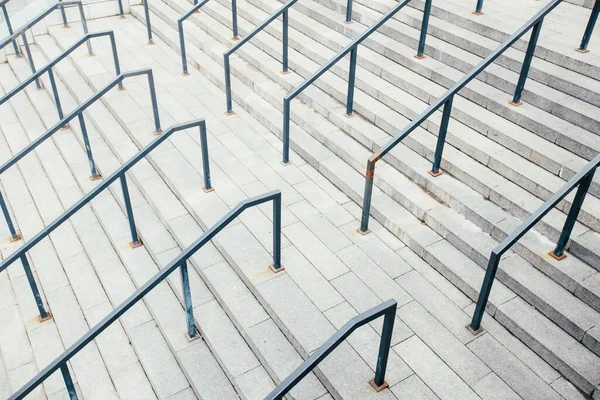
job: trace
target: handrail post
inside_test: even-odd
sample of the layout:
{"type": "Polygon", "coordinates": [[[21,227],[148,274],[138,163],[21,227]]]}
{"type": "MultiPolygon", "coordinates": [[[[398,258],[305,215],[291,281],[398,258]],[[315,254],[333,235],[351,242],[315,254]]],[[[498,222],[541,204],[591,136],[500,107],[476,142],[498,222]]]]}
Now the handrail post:
{"type": "MultiPolygon", "coordinates": [[[[114,32],[110,32],[109,37],[111,43],[111,47],[113,55],[113,59],[115,68],[115,73],[118,77],[121,73],[117,47],[116,42],[114,35],[114,32]]],[[[123,85],[122,80],[118,83],[118,87],[119,91],[124,89],[123,85]]]]}
{"type": "Polygon", "coordinates": [[[452,108],[453,99],[454,95],[449,97],[444,106],[442,118],[439,130],[438,137],[432,170],[428,173],[434,177],[440,176],[442,173],[439,171],[444,147],[445,144],[447,131],[451,114],[452,108]]]}
{"type": "Polygon", "coordinates": [[[208,193],[214,191],[214,189],[211,184],[209,159],[208,150],[207,130],[205,121],[202,121],[199,125],[201,146],[202,154],[203,172],[204,178],[204,186],[203,190],[208,193]]]}
{"type": "MultiPolygon", "coordinates": [[[[27,39],[25,31],[21,36],[24,43],[24,45],[27,57],[29,61],[31,70],[32,70],[32,74],[36,74],[36,70],[34,62],[30,48],[27,39]]],[[[39,78],[35,80],[37,89],[41,89],[41,85],[39,79],[39,78]]]]}
{"type": "Polygon", "coordinates": [[[423,14],[422,24],[421,29],[417,55],[415,56],[417,59],[421,59],[425,58],[424,54],[424,50],[426,41],[429,20],[432,3],[432,0],[425,0],[425,4],[423,14]]]}
{"type": "Polygon", "coordinates": [[[233,36],[231,39],[236,41],[239,40],[238,32],[237,13],[237,0],[232,0],[232,24],[233,36]]]}
{"type": "Polygon", "coordinates": [[[477,0],[475,12],[474,10],[473,14],[479,16],[485,14],[482,12],[482,8],[483,6],[484,0],[477,0]]]}
{"type": "Polygon", "coordinates": [[[292,101],[287,98],[284,98],[283,111],[283,131],[282,135],[283,143],[282,158],[282,162],[284,165],[289,164],[289,149],[290,143],[289,145],[290,127],[290,102],[292,101]]]}
{"type": "Polygon", "coordinates": [[[131,234],[132,238],[132,242],[130,242],[130,247],[135,248],[143,245],[142,244],[138,236],[135,223],[134,216],[128,189],[125,172],[124,172],[120,179],[123,193],[126,210],[130,227],[131,234]]]}
{"type": "Polygon", "coordinates": [[[349,73],[348,84],[348,89],[346,111],[346,115],[349,117],[353,116],[353,103],[354,97],[355,79],[356,73],[357,55],[358,45],[351,50],[350,57],[349,73]]]}
{"type": "Polygon", "coordinates": [[[154,44],[152,36],[151,24],[150,19],[148,4],[148,0],[142,0],[143,5],[145,14],[146,26],[147,32],[148,42],[149,46],[154,44]]]}
{"type": "Polygon", "coordinates": [[[475,335],[480,333],[482,331],[481,326],[481,322],[484,315],[495,277],[500,261],[501,256],[492,251],[489,261],[485,276],[472,319],[471,323],[467,327],[468,330],[475,335]]]}
{"type": "Polygon", "coordinates": [[[396,307],[393,307],[385,313],[380,344],[376,366],[375,378],[371,382],[371,384],[378,392],[389,386],[385,380],[385,377],[393,332],[396,312],[396,307]]]}
{"type": "Polygon", "coordinates": [[[288,24],[289,26],[288,17],[288,8],[283,12],[282,21],[283,25],[282,44],[283,47],[282,52],[283,56],[282,61],[283,66],[282,67],[282,73],[287,75],[288,71],[288,24]]]}
{"type": "Polygon", "coordinates": [[[370,214],[372,193],[373,189],[374,178],[375,168],[375,162],[369,159],[367,165],[365,177],[365,186],[363,198],[363,205],[361,219],[361,226],[359,232],[364,235],[368,233],[368,226],[370,214]]]}
{"type": "Polygon", "coordinates": [[[352,21],[352,12],[353,0],[347,0],[346,17],[345,22],[347,23],[351,23],[352,21]]]}
{"type": "MultiPolygon", "coordinates": [[[[82,25],[84,33],[86,36],[89,32],[88,31],[87,21],[84,12],[83,5],[81,2],[78,6],[82,25]]],[[[91,57],[92,56],[94,55],[91,44],[91,39],[88,39],[86,45],[87,43],[88,53],[91,57]]],[[[63,13],[64,11],[64,6],[63,8],[63,13]]]]}
{"type": "Polygon", "coordinates": [[[51,67],[48,71],[49,78],[54,98],[57,109],[58,115],[61,121],[64,117],[63,112],[58,92],[54,75],[54,74],[51,67]]]}
{"type": "Polygon", "coordinates": [[[97,171],[93,157],[88,135],[87,130],[84,119],[83,112],[79,112],[78,116],[85,148],[91,172],[90,180],[97,180],[101,178],[97,171]]]}
{"type": "Polygon", "coordinates": [[[123,7],[122,0],[117,0],[118,2],[119,12],[120,14],[120,18],[125,19],[124,11],[123,7]]]}
{"type": "MultiPolygon", "coordinates": [[[[63,6],[60,7],[61,12],[61,16],[63,21],[63,24],[64,28],[69,28],[68,22],[66,17],[66,13],[63,6]]],[[[61,1],[63,0],[59,0],[59,3],[63,2],[61,1]]]]}
{"type": "Polygon", "coordinates": [[[548,254],[559,261],[567,257],[564,253],[571,234],[585,198],[594,176],[595,168],[590,174],[583,179],[580,183],[574,199],[571,205],[571,207],[555,249],[548,254]]]}
{"type": "Polygon", "coordinates": [[[11,237],[10,240],[12,242],[19,240],[23,237],[22,236],[16,232],[15,228],[13,223],[7,206],[3,196],[1,192],[0,193],[0,207],[2,210],[3,214],[8,226],[11,237]]]}
{"type": "Polygon", "coordinates": [[[155,129],[154,134],[157,135],[161,134],[163,132],[160,125],[160,120],[156,93],[152,69],[148,73],[148,81],[150,93],[151,101],[154,117],[155,129]]]}
{"type": "Polygon", "coordinates": [[[43,304],[39,290],[29,264],[26,254],[22,254],[20,258],[23,267],[31,289],[39,312],[38,321],[42,322],[51,318],[50,313],[45,310],[43,304]]]}
{"type": "Polygon", "coordinates": [[[587,49],[587,47],[591,38],[595,25],[600,14],[600,0],[596,0],[592,9],[592,11],[583,36],[580,46],[576,49],[578,52],[585,53],[590,52],[587,49]]]}
{"type": "Polygon", "coordinates": [[[196,330],[194,320],[192,299],[188,273],[187,260],[182,260],[180,267],[180,273],[184,303],[186,313],[187,329],[187,336],[190,341],[196,339],[196,330]]]}
{"type": "Polygon", "coordinates": [[[278,193],[273,200],[273,263],[271,269],[276,273],[285,269],[281,264],[281,202],[281,193],[278,193]]]}
{"type": "Polygon", "coordinates": [[[521,71],[515,92],[513,99],[510,104],[514,106],[519,106],[523,103],[520,101],[525,85],[532,60],[534,55],[535,49],[543,21],[543,17],[533,27],[526,54],[523,63],[521,71]]]}
{"type": "Polygon", "coordinates": [[[231,82],[231,74],[230,67],[229,54],[225,52],[224,57],[224,63],[225,85],[226,103],[227,109],[225,115],[233,115],[234,113],[232,109],[232,105],[231,82]]]}
{"type": "MultiPolygon", "coordinates": [[[[7,28],[10,36],[12,36],[14,32],[13,31],[8,12],[4,3],[1,7],[2,7],[3,15],[4,15],[4,19],[6,22],[7,28]]],[[[13,40],[13,47],[15,51],[15,54],[18,58],[20,55],[19,47],[16,41],[17,40],[13,40]]]]}
{"type": "Polygon", "coordinates": [[[61,373],[63,377],[67,391],[70,400],[78,400],[78,398],[73,382],[72,378],[69,371],[66,361],[60,367],[61,373]]]}
{"type": "Polygon", "coordinates": [[[187,66],[187,59],[186,55],[185,44],[183,28],[183,21],[179,20],[178,21],[178,30],[180,42],[180,46],[181,56],[182,61],[183,75],[189,75],[188,69],[187,66]]]}

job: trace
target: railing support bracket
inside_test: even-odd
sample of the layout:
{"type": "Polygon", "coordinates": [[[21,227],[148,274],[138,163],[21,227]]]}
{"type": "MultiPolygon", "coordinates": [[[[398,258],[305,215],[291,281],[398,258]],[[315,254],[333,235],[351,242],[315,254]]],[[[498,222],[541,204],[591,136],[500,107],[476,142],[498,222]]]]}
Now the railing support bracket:
{"type": "Polygon", "coordinates": [[[484,15],[484,12],[479,12],[475,11],[471,13],[474,14],[472,15],[479,16],[484,15]]]}
{"type": "Polygon", "coordinates": [[[206,193],[214,192],[216,190],[214,189],[216,188],[212,187],[208,189],[207,189],[204,187],[201,189],[206,193]]]}
{"type": "Polygon", "coordinates": [[[579,48],[575,48],[575,52],[576,51],[580,53],[585,54],[589,52],[589,50],[587,49],[583,49],[583,50],[579,48]]]}
{"type": "Polygon", "coordinates": [[[284,162],[286,161],[280,161],[280,164],[283,166],[287,166],[291,164],[291,162],[290,161],[284,162]]]}
{"type": "Polygon", "coordinates": [[[420,55],[422,56],[416,55],[413,57],[419,60],[425,59],[427,57],[424,55],[420,55]]]}
{"type": "Polygon", "coordinates": [[[235,114],[235,112],[233,111],[228,111],[224,112],[224,115],[229,116],[231,116],[235,114]]]}
{"type": "Polygon", "coordinates": [[[566,254],[556,255],[554,250],[553,250],[548,253],[549,257],[550,256],[554,259],[558,261],[560,261],[566,258],[567,256],[566,254]]]}
{"type": "Polygon", "coordinates": [[[235,41],[239,41],[240,39],[240,37],[238,36],[233,36],[235,37],[231,37],[230,40],[235,41]]]}
{"type": "Polygon", "coordinates": [[[153,131],[153,135],[158,136],[160,136],[163,132],[163,130],[161,129],[157,130],[155,130],[153,131]]]}
{"type": "Polygon", "coordinates": [[[12,235],[9,240],[10,242],[14,242],[18,241],[22,239],[22,235],[20,234],[14,234],[16,235],[12,235]]]}
{"type": "Polygon", "coordinates": [[[97,173],[94,177],[94,175],[90,176],[90,180],[93,181],[94,181],[98,180],[102,178],[101,174],[97,173]]]}
{"type": "Polygon", "coordinates": [[[274,268],[276,267],[272,264],[268,266],[270,268],[272,272],[277,273],[281,272],[285,270],[285,267],[281,266],[278,268],[274,268]]]}
{"type": "Polygon", "coordinates": [[[38,322],[41,323],[51,320],[53,317],[51,312],[50,311],[46,311],[46,317],[41,317],[39,314],[37,317],[38,322]]]}
{"type": "Polygon", "coordinates": [[[429,172],[428,170],[428,174],[432,176],[433,177],[438,177],[444,173],[442,171],[438,171],[437,173],[430,170],[429,172]]]}
{"type": "Polygon", "coordinates": [[[519,101],[515,103],[515,102],[511,100],[511,101],[508,102],[511,106],[518,107],[523,105],[523,102],[521,101],[519,101]]]}
{"type": "Polygon", "coordinates": [[[190,73],[189,72],[185,72],[181,74],[183,75],[181,76],[186,77],[190,75],[190,73]]]}
{"type": "Polygon", "coordinates": [[[129,242],[129,246],[133,249],[143,246],[143,244],[141,240],[137,240],[139,241],[137,243],[131,242],[129,242]]]}
{"type": "Polygon", "coordinates": [[[385,389],[389,387],[389,385],[385,379],[383,383],[381,386],[377,386],[377,385],[374,380],[374,378],[369,381],[369,384],[374,388],[376,392],[380,392],[385,389]]]}
{"type": "Polygon", "coordinates": [[[60,129],[61,130],[69,130],[70,128],[69,124],[67,124],[63,125],[60,129]]]}
{"type": "Polygon", "coordinates": [[[353,113],[346,113],[343,115],[347,118],[352,118],[356,115],[353,113]]]}
{"type": "Polygon", "coordinates": [[[357,232],[363,236],[364,236],[370,233],[372,231],[368,229],[364,231],[363,231],[359,228],[355,230],[357,231],[357,232]]]}
{"type": "Polygon", "coordinates": [[[197,341],[203,338],[202,337],[197,331],[196,334],[192,337],[190,337],[188,333],[184,333],[186,334],[184,335],[187,341],[191,343],[197,341]]]}
{"type": "Polygon", "coordinates": [[[287,71],[280,71],[280,74],[283,75],[287,75],[291,72],[287,71]]]}
{"type": "Polygon", "coordinates": [[[474,336],[477,336],[481,334],[485,331],[483,327],[481,325],[477,330],[473,330],[471,326],[470,325],[466,325],[466,329],[474,336]]]}

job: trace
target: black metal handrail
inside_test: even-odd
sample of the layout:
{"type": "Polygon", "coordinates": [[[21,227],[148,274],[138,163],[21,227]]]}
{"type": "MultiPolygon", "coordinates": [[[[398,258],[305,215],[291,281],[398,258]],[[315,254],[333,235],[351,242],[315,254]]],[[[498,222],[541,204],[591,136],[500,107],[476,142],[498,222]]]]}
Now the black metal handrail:
{"type": "Polygon", "coordinates": [[[471,71],[458,81],[416,118],[395,135],[368,159],[365,177],[365,184],[360,232],[367,233],[368,227],[376,162],[380,160],[405,138],[415,130],[435,112],[443,106],[443,112],[439,130],[432,170],[428,172],[434,177],[441,175],[440,167],[447,130],[452,109],[453,97],[481,72],[524,35],[528,31],[532,28],[532,32],[513,99],[509,103],[514,106],[518,106],[522,104],[520,100],[524,88],[544,17],[564,0],[553,0],[548,4],[482,61],[471,71]]]}
{"type": "Polygon", "coordinates": [[[376,367],[375,378],[369,382],[378,392],[389,386],[385,380],[385,376],[393,331],[394,322],[396,313],[397,303],[394,299],[391,299],[369,310],[354,317],[349,321],[335,334],[329,339],[297,368],[294,372],[282,381],[270,394],[265,397],[265,400],[280,400],[285,395],[358,328],[384,315],[384,320],[376,367]]]}
{"type": "MultiPolygon", "coordinates": [[[[78,48],[84,43],[89,43],[90,39],[101,37],[108,36],[111,44],[112,52],[116,75],[120,75],[120,66],[115,38],[113,31],[103,31],[101,32],[89,33],[85,35],[62,53],[32,75],[23,81],[17,86],[0,98],[0,105],[5,103],[35,80],[37,82],[42,75],[47,72],[48,73],[58,113],[60,120],[64,117],[62,108],[52,68],[78,48]]],[[[121,84],[119,84],[121,89],[121,84]]]]}
{"type": "MultiPolygon", "coordinates": [[[[289,163],[289,146],[290,115],[291,101],[326,72],[335,64],[350,53],[350,63],[348,83],[348,90],[346,108],[346,116],[352,116],[353,110],[355,80],[358,46],[367,38],[376,31],[412,0],[402,0],[385,14],[374,24],[366,30],[349,44],[329,61],[283,98],[283,164],[289,163]]],[[[424,51],[427,33],[430,10],[431,10],[431,0],[426,0],[418,48],[416,58],[420,59],[424,58],[424,51]]]]}
{"type": "MultiPolygon", "coordinates": [[[[281,250],[281,192],[277,190],[243,201],[231,210],[199,238],[131,295],[64,352],[15,393],[8,400],[15,400],[22,399],[56,371],[61,370],[67,389],[71,399],[77,399],[74,386],[68,369],[67,362],[108,327],[177,269],[180,268],[185,303],[188,334],[191,340],[196,337],[196,331],[191,300],[189,283],[187,272],[187,261],[203,246],[247,209],[272,201],[273,205],[273,271],[277,272],[283,269],[280,262],[281,250]]],[[[165,140],[163,135],[155,140],[165,140]]],[[[170,134],[168,129],[164,135],[170,134]]]]}
{"type": "MultiPolygon", "coordinates": [[[[152,69],[142,69],[119,74],[116,78],[74,110],[65,117],[61,118],[56,124],[0,166],[0,175],[11,167],[60,130],[68,126],[69,122],[77,117],[79,121],[91,171],[91,179],[95,180],[99,178],[94,161],[85,123],[83,112],[116,85],[118,85],[119,89],[123,89],[123,80],[130,77],[145,75],[148,77],[150,96],[153,110],[156,134],[161,133],[159,114],[152,69]]],[[[10,241],[16,241],[21,239],[21,235],[17,232],[2,194],[0,192],[0,206],[8,226],[11,237],[10,241]]],[[[52,87],[56,86],[52,78],[52,87]]]]}
{"type": "MultiPolygon", "coordinates": [[[[84,34],[88,34],[88,29],[82,3],[81,1],[68,1],[57,3],[50,7],[34,18],[26,23],[24,26],[13,32],[9,22],[8,24],[10,36],[0,42],[0,51],[9,44],[13,43],[17,57],[19,54],[17,40],[21,36],[32,72],[35,74],[36,72],[35,64],[30,50],[26,35],[26,31],[30,29],[39,22],[54,11],[60,9],[63,14],[63,23],[66,28],[68,25],[64,8],[73,7],[78,7],[83,28],[84,34]]],[[[89,55],[93,55],[93,53],[90,41],[88,39],[87,43],[89,55]]],[[[8,14],[4,3],[2,7],[5,18],[8,20],[8,14]]],[[[38,79],[36,79],[36,85],[39,90],[41,86],[38,79]]]]}
{"type": "Polygon", "coordinates": [[[227,108],[226,115],[233,115],[232,105],[231,86],[230,55],[231,55],[282,14],[283,30],[282,41],[283,45],[282,68],[282,73],[284,74],[288,73],[288,16],[289,8],[295,4],[298,0],[291,0],[282,6],[241,40],[233,46],[224,52],[224,62],[225,82],[226,102],[227,108]]]}
{"type": "Polygon", "coordinates": [[[495,276],[503,254],[528,232],[548,213],[572,191],[578,187],[575,197],[572,203],[560,236],[557,242],[556,248],[548,254],[556,260],[561,260],[566,257],[565,252],[574,226],[594,176],[595,171],[600,164],[600,153],[558,191],[525,220],[492,251],[474,314],[468,329],[475,334],[481,332],[481,323],[492,287],[495,276]]]}
{"type": "MultiPolygon", "coordinates": [[[[42,300],[31,270],[26,254],[30,250],[38,243],[45,238],[65,221],[118,179],[120,179],[122,189],[132,237],[131,247],[137,247],[142,245],[137,233],[125,173],[157,146],[163,142],[175,132],[192,128],[199,127],[201,141],[205,191],[212,191],[210,176],[206,126],[204,119],[173,125],[146,146],[109,176],[104,179],[101,183],[42,230],[13,253],[7,256],[0,264],[0,273],[18,259],[21,260],[40,314],[38,318],[44,320],[50,318],[50,314],[44,309],[42,300]]],[[[48,133],[61,128],[56,124],[48,133]]],[[[47,133],[39,140],[37,144],[50,135],[47,133]]],[[[90,156],[89,143],[86,143],[86,150],[90,156]]],[[[3,209],[6,218],[7,215],[6,207],[3,209]]],[[[69,117],[74,118],[75,113],[71,113],[69,117]]]]}
{"type": "MultiPolygon", "coordinates": [[[[183,75],[189,75],[187,65],[187,58],[185,48],[185,43],[183,26],[183,22],[195,13],[199,11],[200,8],[206,4],[210,0],[203,0],[198,4],[198,0],[194,0],[194,7],[187,12],[183,15],[177,20],[179,37],[180,41],[180,51],[182,59],[183,75]]],[[[232,27],[233,35],[232,39],[236,40],[238,39],[237,16],[237,9],[236,0],[232,0],[232,27]]]]}
{"type": "Polygon", "coordinates": [[[586,53],[590,51],[587,48],[596,23],[598,18],[600,14],[600,0],[596,0],[593,7],[580,45],[576,50],[582,53],[586,53]]]}

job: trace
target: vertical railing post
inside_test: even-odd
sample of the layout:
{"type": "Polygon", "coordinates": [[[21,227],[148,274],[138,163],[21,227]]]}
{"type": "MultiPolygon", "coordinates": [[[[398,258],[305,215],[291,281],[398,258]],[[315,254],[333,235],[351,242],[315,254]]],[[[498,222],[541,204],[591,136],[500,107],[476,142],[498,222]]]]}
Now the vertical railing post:
{"type": "Polygon", "coordinates": [[[126,176],[124,172],[120,179],[124,198],[125,205],[129,223],[132,238],[132,242],[130,242],[130,247],[135,248],[143,245],[142,244],[138,236],[135,223],[134,216],[127,184],[126,176]]]}
{"type": "Polygon", "coordinates": [[[482,8],[483,6],[484,0],[477,0],[475,12],[474,10],[473,14],[479,16],[485,14],[482,12],[482,8]]]}
{"type": "Polygon", "coordinates": [[[3,196],[1,192],[0,193],[0,207],[2,210],[5,220],[7,223],[9,230],[11,236],[10,241],[13,242],[21,239],[21,235],[16,232],[15,228],[13,223],[7,206],[3,196]]]}
{"type": "Polygon", "coordinates": [[[533,27],[527,50],[523,63],[519,78],[513,99],[510,104],[514,106],[519,106],[523,103],[520,100],[524,89],[528,74],[532,60],[534,55],[535,49],[541,28],[542,27],[543,19],[540,19],[533,27]]]}
{"type": "Polygon", "coordinates": [[[496,254],[493,250],[491,254],[482,286],[478,299],[471,323],[467,328],[472,334],[479,334],[481,331],[481,322],[484,315],[495,277],[500,261],[501,255],[496,254]]]}
{"type": "Polygon", "coordinates": [[[57,109],[59,120],[62,120],[64,116],[58,92],[54,74],[52,70],[52,68],[51,67],[48,71],[49,78],[55,102],[57,109]]]}
{"type": "Polygon", "coordinates": [[[432,169],[429,174],[435,177],[441,175],[440,168],[446,137],[448,127],[452,109],[453,97],[455,96],[453,95],[449,97],[444,106],[442,118],[439,130],[435,154],[432,169]]]}
{"type": "Polygon", "coordinates": [[[147,31],[148,43],[150,45],[154,44],[152,36],[152,32],[150,18],[148,4],[148,0],[142,0],[145,14],[146,27],[147,31]]]}
{"type": "Polygon", "coordinates": [[[187,264],[187,260],[182,260],[180,267],[180,273],[184,303],[186,314],[187,328],[187,332],[188,340],[192,340],[196,338],[196,330],[194,321],[193,308],[188,272],[187,264]]]}
{"type": "Polygon", "coordinates": [[[61,372],[64,380],[68,395],[70,400],[78,400],[78,398],[73,382],[72,378],[69,371],[67,363],[66,364],[66,360],[60,367],[61,372]]]}
{"type": "Polygon", "coordinates": [[[118,1],[118,5],[119,9],[120,18],[125,19],[124,11],[123,7],[122,0],[116,0],[118,1]]]}
{"type": "Polygon", "coordinates": [[[283,25],[282,44],[283,47],[282,52],[283,55],[282,60],[282,73],[284,74],[288,73],[288,24],[289,26],[288,15],[289,9],[287,9],[283,12],[282,21],[283,25]]]}
{"type": "MultiPolygon", "coordinates": [[[[83,4],[80,3],[78,6],[82,25],[84,33],[86,36],[88,33],[88,28],[86,18],[84,13],[83,4]]],[[[91,39],[88,39],[86,43],[87,44],[88,52],[89,55],[92,56],[94,55],[92,48],[91,41],[91,39]]]]}
{"type": "Polygon", "coordinates": [[[40,293],[36,283],[29,263],[26,254],[22,254],[20,258],[27,278],[35,300],[38,310],[39,314],[38,319],[41,322],[47,320],[51,318],[51,316],[44,308],[40,293]]]}
{"type": "Polygon", "coordinates": [[[593,178],[595,172],[595,168],[584,179],[580,181],[579,186],[569,212],[555,249],[549,253],[554,259],[561,260],[567,257],[564,253],[566,248],[576,221],[577,221],[578,216],[593,178]]]}
{"type": "Polygon", "coordinates": [[[205,121],[201,121],[199,126],[202,155],[203,170],[204,180],[204,186],[203,190],[208,193],[214,191],[214,189],[211,184],[210,170],[208,150],[207,130],[205,121]]]}
{"type": "Polygon", "coordinates": [[[232,40],[239,40],[238,32],[237,13],[237,2],[236,0],[232,0],[232,23],[233,35],[232,40]]]}
{"type": "Polygon", "coordinates": [[[229,54],[225,52],[224,57],[224,64],[225,84],[226,100],[226,104],[227,110],[225,114],[228,115],[233,115],[234,113],[232,109],[231,81],[230,63],[229,58],[229,54]]]}
{"type": "MultiPolygon", "coordinates": [[[[63,19],[63,24],[64,28],[68,28],[69,27],[68,22],[66,17],[66,13],[64,7],[65,6],[60,6],[62,21],[63,19]]],[[[59,0],[59,3],[63,2],[61,1],[63,0],[59,0]]]]}
{"type": "Polygon", "coordinates": [[[349,117],[353,116],[353,103],[354,97],[355,79],[356,73],[357,55],[358,45],[351,49],[350,58],[349,70],[348,85],[348,89],[346,111],[346,115],[349,117]]]}
{"type": "Polygon", "coordinates": [[[87,130],[84,119],[83,112],[79,112],[78,117],[79,121],[85,148],[91,172],[90,180],[97,180],[101,178],[97,171],[94,160],[88,135],[87,130]]]}
{"type": "Polygon", "coordinates": [[[363,198],[363,204],[361,220],[361,226],[359,230],[360,233],[364,234],[368,233],[368,227],[370,214],[371,202],[373,188],[375,168],[375,161],[369,159],[367,165],[365,177],[365,186],[363,198]]]}
{"type": "MultiPolygon", "coordinates": [[[[6,23],[9,35],[12,36],[14,32],[13,31],[8,12],[5,5],[4,4],[0,7],[2,7],[3,15],[4,15],[4,19],[6,23]]],[[[13,46],[15,53],[16,56],[19,57],[20,53],[18,44],[16,40],[13,40],[13,46]]]]}
{"type": "Polygon", "coordinates": [[[285,269],[281,264],[281,197],[281,192],[274,196],[273,205],[273,263],[271,269],[276,273],[281,271],[285,269]]]}
{"type": "MultiPolygon", "coordinates": [[[[24,31],[22,35],[21,35],[24,45],[27,57],[29,61],[31,70],[32,70],[32,74],[36,74],[36,70],[34,62],[30,48],[27,39],[26,34],[24,31]]],[[[41,89],[41,86],[39,78],[35,79],[37,89],[41,89]]]]}
{"type": "Polygon", "coordinates": [[[352,21],[352,12],[353,0],[347,0],[346,17],[345,22],[347,23],[351,23],[352,21]]]}
{"type": "Polygon", "coordinates": [[[284,98],[283,111],[283,130],[282,137],[283,141],[282,158],[282,164],[289,164],[289,149],[290,119],[290,106],[291,106],[289,98],[284,98]]]}
{"type": "MultiPolygon", "coordinates": [[[[114,36],[114,32],[110,32],[109,35],[113,57],[113,60],[115,68],[115,75],[117,76],[121,74],[119,58],[118,57],[118,52],[115,38],[114,36]]],[[[118,82],[118,88],[119,90],[123,90],[124,88],[122,80],[118,82]]]]}
{"type": "Polygon", "coordinates": [[[600,0],[596,0],[592,9],[592,11],[585,30],[580,46],[576,50],[582,53],[588,53],[587,47],[591,38],[595,25],[600,14],[600,0]]]}
{"type": "Polygon", "coordinates": [[[427,36],[430,13],[432,4],[432,0],[425,0],[425,4],[423,14],[420,36],[417,55],[415,56],[417,59],[421,59],[425,58],[424,54],[424,50],[427,36]]]}
{"type": "Polygon", "coordinates": [[[383,325],[378,355],[375,376],[371,383],[371,384],[378,392],[389,386],[385,380],[388,358],[390,350],[394,324],[396,312],[396,307],[392,307],[384,316],[384,320],[383,325]]]}
{"type": "Polygon", "coordinates": [[[180,46],[181,56],[182,61],[183,75],[189,75],[188,69],[187,66],[187,60],[186,53],[184,36],[183,27],[183,22],[182,20],[178,20],[178,30],[180,42],[180,46]]]}
{"type": "Polygon", "coordinates": [[[153,71],[149,69],[148,77],[148,81],[151,100],[154,118],[155,128],[154,135],[158,135],[162,133],[160,122],[157,99],[154,81],[153,76],[153,71]]]}

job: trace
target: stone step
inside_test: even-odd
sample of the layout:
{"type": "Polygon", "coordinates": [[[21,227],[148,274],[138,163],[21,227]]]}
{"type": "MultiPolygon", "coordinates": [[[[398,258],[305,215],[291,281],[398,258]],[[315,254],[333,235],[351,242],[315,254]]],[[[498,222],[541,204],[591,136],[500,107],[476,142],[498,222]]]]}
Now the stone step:
{"type": "MultiPolygon", "coordinates": [[[[373,212],[376,218],[382,220],[390,230],[398,235],[418,254],[436,263],[443,272],[471,298],[475,298],[481,281],[476,271],[484,272],[477,266],[467,273],[463,271],[454,271],[458,265],[476,265],[463,254],[405,210],[396,202],[382,192],[377,192],[375,203],[382,202],[373,212]],[[435,247],[437,241],[445,245],[434,253],[433,257],[429,255],[429,246],[435,247]],[[440,264],[435,257],[446,257],[451,254],[454,259],[450,262],[440,264]],[[394,210],[383,215],[380,210],[387,207],[387,211],[394,210]]],[[[309,135],[293,123],[291,137],[293,149],[301,152],[302,156],[348,194],[356,201],[360,201],[362,190],[362,177],[348,165],[324,148],[309,135]],[[336,172],[335,168],[343,168],[336,172]]],[[[269,121],[280,121],[281,114],[236,78],[233,78],[234,99],[276,133],[279,128],[269,121]]],[[[220,67],[210,60],[209,53],[200,53],[199,49],[194,49],[191,53],[201,54],[202,65],[201,71],[215,83],[221,87],[223,86],[220,67]]],[[[176,33],[171,29],[153,13],[153,29],[156,35],[166,40],[177,50],[176,33]]],[[[502,304],[515,296],[511,291],[500,285],[494,287],[501,292],[493,303],[502,304]]],[[[253,73],[253,87],[258,90],[265,85],[256,73],[253,73]]],[[[593,353],[579,344],[577,348],[594,359],[593,353]]],[[[132,13],[143,22],[141,10],[134,8],[132,13]]],[[[222,46],[215,46],[214,41],[212,46],[208,45],[204,50],[218,51],[222,46]]],[[[592,383],[584,389],[589,389],[597,383],[592,383]]],[[[567,373],[564,364],[560,367],[567,373]]],[[[570,363],[567,356],[564,361],[570,363]]],[[[592,378],[590,382],[595,382],[596,378],[592,378]]],[[[323,126],[323,132],[328,130],[323,126]]]]}
{"type": "MultiPolygon", "coordinates": [[[[530,247],[524,247],[520,249],[520,253],[522,254],[535,265],[570,291],[576,294],[598,310],[598,291],[593,284],[598,278],[598,273],[577,259],[570,259],[574,266],[584,278],[586,288],[582,291],[574,288],[580,285],[576,281],[583,283],[582,279],[575,274],[569,273],[564,277],[564,264],[562,266],[545,255],[548,252],[539,252],[546,247],[551,248],[551,243],[539,235],[529,235],[532,239],[528,243],[530,247]],[[588,293],[583,296],[583,292],[588,293]],[[539,256],[544,253],[543,257],[539,256]]],[[[498,208],[491,205],[475,193],[468,196],[479,200],[477,205],[471,202],[467,203],[469,208],[474,210],[483,209],[488,211],[475,221],[486,220],[485,215],[494,215],[495,220],[487,221],[484,225],[484,230],[498,238],[501,239],[512,230],[518,221],[505,212],[498,208]],[[494,227],[496,223],[508,218],[503,225],[503,233],[498,236],[498,231],[494,227]]],[[[488,245],[475,249],[465,241],[466,237],[461,240],[456,241],[456,245],[468,250],[464,251],[481,265],[485,267],[487,264],[487,258],[490,250],[495,242],[491,241],[488,245]]],[[[355,158],[349,161],[359,171],[363,168],[360,161],[355,161],[367,158],[369,154],[364,150],[358,149],[359,153],[347,146],[353,146],[350,140],[337,145],[338,149],[342,145],[342,153],[352,154],[355,158]]],[[[426,206],[415,202],[416,206],[406,201],[402,204],[412,210],[416,217],[423,218],[429,207],[434,208],[437,202],[433,201],[433,206],[426,206]]],[[[410,176],[417,176],[417,182],[425,181],[423,186],[430,186],[426,180],[430,180],[425,172],[425,166],[421,174],[416,173],[413,169],[410,176]]],[[[339,137],[337,140],[343,140],[345,136],[334,133],[328,134],[327,139],[319,138],[320,141],[331,141],[339,137]]],[[[406,153],[397,158],[405,161],[408,159],[415,160],[415,155],[408,152],[408,158],[406,153]]],[[[458,198],[462,198],[466,195],[465,190],[469,193],[467,187],[456,191],[462,194],[454,196],[458,198]]],[[[453,199],[447,200],[448,196],[447,192],[441,192],[446,194],[439,196],[449,203],[452,203],[453,199]]],[[[441,188],[446,188],[453,184],[449,182],[441,188]]],[[[433,193],[439,193],[441,189],[435,189],[433,193]]],[[[402,195],[395,194],[396,198],[402,198],[402,195]]],[[[306,121],[303,121],[303,126],[309,125],[306,121]]],[[[332,131],[334,129],[324,128],[328,131],[332,131]]],[[[332,151],[336,152],[335,145],[332,151]]],[[[388,173],[387,176],[394,180],[388,173]]],[[[251,79],[257,82],[253,76],[251,79]]],[[[465,222],[467,226],[472,226],[466,222],[465,222]]],[[[467,233],[471,229],[466,229],[467,233]]],[[[395,183],[398,184],[397,178],[395,183]]],[[[313,129],[315,132],[319,130],[313,129]]],[[[378,171],[378,175],[382,173],[378,171]]],[[[459,238],[458,234],[455,238],[459,238]]]]}

